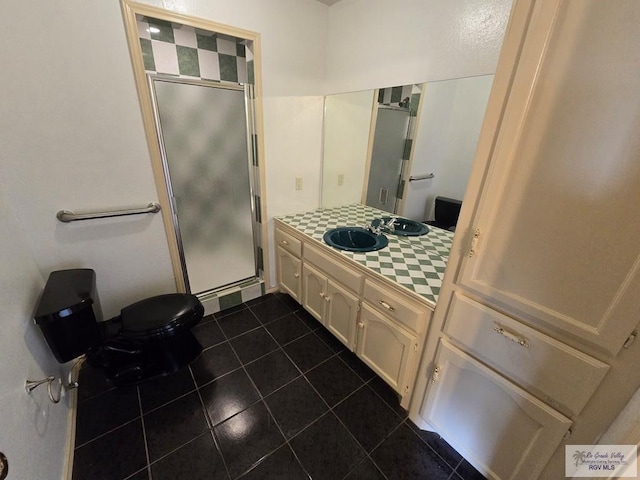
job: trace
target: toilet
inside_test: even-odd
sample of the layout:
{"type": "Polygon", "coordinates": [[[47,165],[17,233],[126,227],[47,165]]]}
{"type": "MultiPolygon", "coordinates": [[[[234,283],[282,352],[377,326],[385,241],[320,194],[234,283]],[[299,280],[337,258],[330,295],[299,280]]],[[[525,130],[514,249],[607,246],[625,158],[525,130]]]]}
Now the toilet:
{"type": "Polygon", "coordinates": [[[37,306],[34,318],[55,358],[62,364],[84,355],[89,365],[101,370],[116,386],[135,385],[149,379],[170,374],[189,364],[201,353],[202,347],[190,330],[203,318],[204,308],[196,296],[188,294],[168,294],[150,297],[123,308],[118,316],[107,320],[103,320],[96,284],[96,275],[92,269],[72,269],[51,272],[37,306]]]}

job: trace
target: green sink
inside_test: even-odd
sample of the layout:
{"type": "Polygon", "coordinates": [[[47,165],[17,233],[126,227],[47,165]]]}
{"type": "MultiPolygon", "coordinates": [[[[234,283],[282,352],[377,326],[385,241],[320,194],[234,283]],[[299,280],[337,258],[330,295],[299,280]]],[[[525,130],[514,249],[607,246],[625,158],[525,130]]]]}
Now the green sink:
{"type": "Polygon", "coordinates": [[[338,227],[327,231],[323,236],[323,240],[329,245],[341,250],[357,252],[368,252],[382,249],[388,245],[388,239],[383,235],[377,235],[366,229],[358,227],[338,227]]]}
{"type": "Polygon", "coordinates": [[[420,236],[429,232],[427,225],[416,221],[400,217],[382,217],[372,221],[371,223],[372,227],[377,228],[379,227],[383,232],[400,236],[420,236]],[[387,226],[392,219],[395,220],[390,228],[387,226]]]}

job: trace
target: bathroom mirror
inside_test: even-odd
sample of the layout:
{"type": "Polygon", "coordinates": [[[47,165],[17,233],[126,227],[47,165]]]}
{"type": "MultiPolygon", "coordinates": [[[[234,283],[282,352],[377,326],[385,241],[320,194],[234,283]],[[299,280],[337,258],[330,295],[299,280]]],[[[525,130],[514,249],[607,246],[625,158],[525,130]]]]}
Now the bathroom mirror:
{"type": "MultiPolygon", "coordinates": [[[[329,95],[325,99],[322,206],[331,207],[352,203],[363,203],[419,221],[433,220],[435,196],[441,196],[462,200],[466,187],[494,75],[485,75],[430,82],[412,86],[409,109],[414,111],[403,114],[403,108],[394,102],[390,108],[384,105],[384,92],[392,89],[380,89],[329,95]],[[408,117],[407,132],[408,141],[402,154],[404,170],[394,167],[390,169],[397,178],[401,176],[404,183],[399,182],[398,202],[394,202],[384,198],[385,191],[376,180],[374,150],[377,140],[389,133],[382,127],[389,122],[379,114],[387,117],[408,117]],[[386,205],[376,204],[376,200],[388,200],[386,205]]],[[[408,97],[404,90],[401,101],[408,97]]],[[[393,119],[390,124],[398,124],[393,119]]]]}

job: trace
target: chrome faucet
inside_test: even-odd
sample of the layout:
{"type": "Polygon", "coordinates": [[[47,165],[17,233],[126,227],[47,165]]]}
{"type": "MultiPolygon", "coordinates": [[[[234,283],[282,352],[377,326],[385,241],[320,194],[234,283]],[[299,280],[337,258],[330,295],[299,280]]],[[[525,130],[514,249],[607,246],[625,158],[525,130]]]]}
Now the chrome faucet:
{"type": "Polygon", "coordinates": [[[362,228],[369,231],[375,235],[381,235],[382,233],[382,228],[380,224],[376,227],[374,227],[371,223],[363,226],[362,228]]]}
{"type": "Polygon", "coordinates": [[[385,223],[381,217],[378,221],[377,226],[374,227],[372,223],[363,226],[364,229],[369,231],[376,235],[381,235],[384,231],[391,232],[395,231],[395,226],[396,218],[390,218],[390,220],[385,223]]]}
{"type": "Polygon", "coordinates": [[[392,232],[395,230],[395,226],[396,218],[393,218],[393,217],[385,224],[381,219],[381,225],[382,229],[386,229],[391,232],[392,232]]]}

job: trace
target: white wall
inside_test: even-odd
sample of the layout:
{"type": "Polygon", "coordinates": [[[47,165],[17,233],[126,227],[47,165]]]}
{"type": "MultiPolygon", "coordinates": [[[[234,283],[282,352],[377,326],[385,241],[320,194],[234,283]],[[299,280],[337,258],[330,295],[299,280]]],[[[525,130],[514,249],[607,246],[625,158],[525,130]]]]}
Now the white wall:
{"type": "Polygon", "coordinates": [[[412,182],[408,183],[403,215],[419,221],[434,218],[433,206],[436,195],[463,200],[473,161],[483,119],[493,80],[493,75],[482,76],[428,83],[425,88],[418,134],[415,143],[411,175],[434,173],[435,179],[412,182]]]}
{"type": "Polygon", "coordinates": [[[103,308],[107,316],[116,314],[122,306],[142,297],[175,289],[161,216],[152,215],[62,224],[55,219],[56,210],[67,209],[76,211],[142,205],[157,199],[125,37],[121,12],[117,2],[84,1],[42,2],[13,2],[4,6],[1,27],[4,37],[0,43],[5,64],[12,73],[4,78],[4,95],[0,104],[0,130],[3,134],[1,159],[6,171],[8,197],[24,230],[37,264],[45,279],[50,271],[62,268],[86,267],[95,269],[103,308]]]}
{"type": "Polygon", "coordinates": [[[391,2],[383,0],[343,0],[329,8],[327,75],[327,93],[333,93],[362,90],[381,87],[494,73],[511,7],[512,0],[395,0],[391,2]]]}
{"type": "Polygon", "coordinates": [[[273,216],[296,213],[318,208],[320,195],[319,183],[321,167],[322,120],[323,116],[323,96],[307,96],[305,97],[268,97],[264,99],[265,119],[265,149],[268,153],[266,174],[269,230],[269,243],[272,247],[268,252],[272,266],[270,278],[271,284],[275,286],[275,253],[273,237],[273,216]],[[302,190],[295,190],[295,177],[301,177],[303,183],[302,190]]]}
{"type": "Polygon", "coordinates": [[[29,395],[25,394],[24,385],[26,379],[39,380],[49,375],[60,376],[60,367],[42,342],[41,335],[32,320],[32,314],[44,281],[29,250],[25,232],[21,229],[7,200],[3,166],[0,161],[0,255],[0,316],[2,320],[2,329],[0,333],[0,386],[0,451],[7,456],[9,463],[9,479],[56,479],[62,476],[66,446],[68,407],[65,399],[55,405],[49,402],[45,386],[41,386],[29,395]]]}

